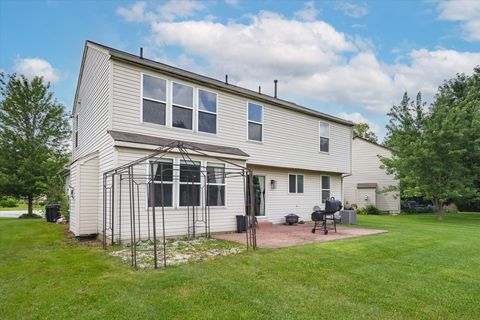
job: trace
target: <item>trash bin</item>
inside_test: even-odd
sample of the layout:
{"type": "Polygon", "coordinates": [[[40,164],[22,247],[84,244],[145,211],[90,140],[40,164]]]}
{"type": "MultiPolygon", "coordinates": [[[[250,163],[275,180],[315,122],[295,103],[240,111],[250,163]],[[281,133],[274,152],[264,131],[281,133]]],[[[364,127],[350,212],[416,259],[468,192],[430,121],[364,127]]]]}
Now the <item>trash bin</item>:
{"type": "Polygon", "coordinates": [[[56,222],[60,217],[60,205],[58,204],[50,204],[46,206],[46,221],[49,222],[56,222]]]}
{"type": "Polygon", "coordinates": [[[241,215],[236,215],[237,229],[237,233],[241,233],[246,231],[246,227],[247,223],[246,222],[247,216],[241,215]]]}

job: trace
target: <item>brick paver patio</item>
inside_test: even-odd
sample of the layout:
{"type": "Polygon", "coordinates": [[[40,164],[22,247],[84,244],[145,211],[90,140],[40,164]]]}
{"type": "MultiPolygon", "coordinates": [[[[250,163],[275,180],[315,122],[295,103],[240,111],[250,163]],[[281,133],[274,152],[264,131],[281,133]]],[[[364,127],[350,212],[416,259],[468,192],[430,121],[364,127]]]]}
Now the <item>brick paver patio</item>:
{"type": "MultiPolygon", "coordinates": [[[[276,248],[292,246],[322,241],[328,241],[347,238],[378,234],[388,232],[385,230],[380,230],[357,228],[342,226],[337,226],[337,233],[330,229],[328,235],[324,235],[322,231],[318,229],[315,234],[311,232],[313,224],[308,223],[304,224],[300,224],[290,226],[286,225],[277,225],[261,227],[257,228],[257,246],[261,248],[276,248]]],[[[234,241],[246,244],[246,233],[222,233],[211,235],[215,238],[225,240],[234,241]]]]}

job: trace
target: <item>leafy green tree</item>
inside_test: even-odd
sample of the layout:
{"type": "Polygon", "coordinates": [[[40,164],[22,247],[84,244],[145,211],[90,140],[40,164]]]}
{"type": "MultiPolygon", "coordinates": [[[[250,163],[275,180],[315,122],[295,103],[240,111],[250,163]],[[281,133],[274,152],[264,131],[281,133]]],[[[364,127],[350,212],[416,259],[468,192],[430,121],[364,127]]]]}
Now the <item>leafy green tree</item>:
{"type": "Polygon", "coordinates": [[[422,197],[432,201],[439,218],[443,217],[443,203],[450,201],[479,200],[480,194],[480,69],[476,68],[472,76],[459,75],[455,78],[447,81],[440,87],[433,103],[427,112],[419,93],[415,102],[411,101],[405,93],[400,105],[393,106],[389,114],[390,120],[387,129],[386,145],[392,150],[392,158],[381,158],[388,172],[394,174],[400,181],[400,189],[402,197],[422,197]]]}
{"type": "Polygon", "coordinates": [[[376,134],[372,131],[371,132],[370,126],[366,123],[359,123],[354,125],[353,129],[354,131],[354,135],[370,141],[374,143],[378,143],[378,138],[376,134]]]}
{"type": "Polygon", "coordinates": [[[28,203],[28,213],[32,213],[33,201],[35,197],[46,194],[50,188],[49,183],[65,164],[67,160],[68,138],[70,134],[69,121],[64,106],[53,99],[53,94],[49,89],[49,84],[44,84],[42,78],[36,77],[30,81],[23,76],[2,74],[0,76],[0,193],[13,196],[26,198],[28,203]]]}

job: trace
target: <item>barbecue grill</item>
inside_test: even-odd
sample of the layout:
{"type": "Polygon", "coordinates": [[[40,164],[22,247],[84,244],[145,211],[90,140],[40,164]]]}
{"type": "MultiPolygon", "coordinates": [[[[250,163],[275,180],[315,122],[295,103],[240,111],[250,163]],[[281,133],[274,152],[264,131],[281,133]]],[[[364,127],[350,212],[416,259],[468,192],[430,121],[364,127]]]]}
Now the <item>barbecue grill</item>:
{"type": "Polygon", "coordinates": [[[325,203],[325,208],[326,209],[322,210],[317,206],[314,207],[311,217],[315,224],[312,230],[312,233],[315,233],[317,229],[322,230],[325,235],[329,234],[328,233],[327,222],[328,220],[333,221],[334,228],[333,228],[336,233],[336,224],[335,213],[341,210],[342,206],[341,201],[337,200],[333,197],[331,199],[327,199],[325,203]]]}

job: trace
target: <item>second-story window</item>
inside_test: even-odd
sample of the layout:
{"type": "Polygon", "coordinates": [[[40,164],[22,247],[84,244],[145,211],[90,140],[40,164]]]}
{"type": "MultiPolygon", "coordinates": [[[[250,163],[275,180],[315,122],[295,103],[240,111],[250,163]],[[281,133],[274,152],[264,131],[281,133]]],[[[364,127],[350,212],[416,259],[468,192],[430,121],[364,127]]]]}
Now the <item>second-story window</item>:
{"type": "Polygon", "coordinates": [[[248,103],[248,140],[261,141],[263,140],[263,106],[253,103],[248,103]]]}
{"type": "Polygon", "coordinates": [[[187,129],[191,130],[193,126],[193,87],[173,82],[172,85],[172,126],[174,127],[187,129]]]}
{"type": "Polygon", "coordinates": [[[78,113],[75,117],[75,121],[74,126],[75,130],[74,135],[74,144],[75,148],[78,148],[79,137],[78,136],[78,123],[79,125],[78,116],[79,118],[78,113]]]}
{"type": "Polygon", "coordinates": [[[200,89],[198,89],[198,131],[202,132],[213,133],[217,133],[217,95],[214,93],[200,89]]]}
{"type": "Polygon", "coordinates": [[[321,121],[320,122],[319,130],[320,132],[320,151],[323,152],[329,152],[330,131],[330,127],[329,123],[321,121]]]}
{"type": "Polygon", "coordinates": [[[166,125],[166,80],[156,77],[143,74],[143,91],[142,102],[143,114],[142,118],[143,122],[156,123],[154,124],[166,125]]]}

